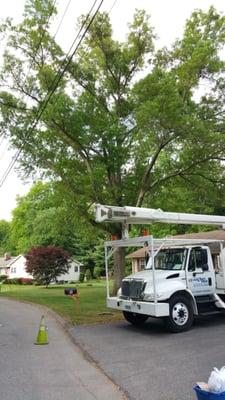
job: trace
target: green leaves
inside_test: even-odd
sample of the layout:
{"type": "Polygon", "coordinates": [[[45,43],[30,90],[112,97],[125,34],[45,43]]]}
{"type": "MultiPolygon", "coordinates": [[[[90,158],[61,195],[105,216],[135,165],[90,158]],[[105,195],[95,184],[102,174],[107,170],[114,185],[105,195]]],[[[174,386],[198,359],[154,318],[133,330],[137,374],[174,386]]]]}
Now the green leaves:
{"type": "MultiPolygon", "coordinates": [[[[35,129],[30,128],[57,74],[65,65],[66,56],[48,31],[49,18],[56,12],[51,1],[32,0],[27,3],[24,21],[17,27],[8,22],[9,39],[1,79],[12,88],[0,94],[2,116],[1,127],[15,147],[22,148],[20,160],[21,167],[27,173],[39,171],[62,185],[66,201],[72,198],[77,214],[95,226],[95,222],[88,211],[91,205],[96,202],[119,205],[147,205],[171,193],[173,203],[179,202],[181,187],[192,191],[192,185],[207,187],[208,182],[214,182],[214,191],[221,191],[223,173],[224,143],[224,64],[220,52],[225,40],[225,19],[213,7],[207,12],[196,10],[186,24],[183,37],[176,41],[171,49],[154,50],[155,34],[149,22],[149,18],[143,10],[136,11],[125,42],[114,40],[110,18],[106,13],[98,14],[50,101],[35,129]],[[179,191],[171,190],[172,182],[177,186],[179,191]],[[28,71],[27,82],[21,85],[28,71]],[[207,84],[207,90],[198,89],[207,84]]],[[[41,232],[44,218],[53,221],[56,211],[53,204],[48,215],[43,209],[38,216],[39,236],[41,232]]],[[[115,227],[108,225],[103,228],[115,233],[115,227]]],[[[194,198],[187,195],[187,208],[194,198]]],[[[81,26],[86,17],[82,16],[79,22],[81,26]]],[[[2,32],[7,27],[3,23],[2,32]]]]}
{"type": "Polygon", "coordinates": [[[10,241],[10,224],[9,222],[4,220],[0,220],[0,254],[2,255],[6,253],[7,252],[13,252],[14,250],[14,249],[11,242],[10,241]]]}

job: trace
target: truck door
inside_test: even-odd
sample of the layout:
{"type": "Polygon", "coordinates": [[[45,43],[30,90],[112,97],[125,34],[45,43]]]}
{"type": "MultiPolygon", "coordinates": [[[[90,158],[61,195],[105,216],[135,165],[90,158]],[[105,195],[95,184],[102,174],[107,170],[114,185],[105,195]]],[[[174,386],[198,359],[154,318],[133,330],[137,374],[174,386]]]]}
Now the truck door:
{"type": "Polygon", "coordinates": [[[212,264],[208,257],[208,253],[207,248],[196,247],[191,249],[189,254],[188,263],[186,271],[187,275],[187,286],[192,292],[194,296],[214,294],[215,290],[215,275],[212,269],[212,264]]]}

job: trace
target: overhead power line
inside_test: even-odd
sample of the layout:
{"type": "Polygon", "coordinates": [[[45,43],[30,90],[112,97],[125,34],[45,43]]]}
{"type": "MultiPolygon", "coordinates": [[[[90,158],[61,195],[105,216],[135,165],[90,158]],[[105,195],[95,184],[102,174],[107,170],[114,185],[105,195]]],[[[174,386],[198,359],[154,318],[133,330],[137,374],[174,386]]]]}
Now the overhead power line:
{"type": "Polygon", "coordinates": [[[114,7],[117,2],[117,0],[114,0],[114,1],[110,9],[109,9],[108,13],[109,15],[112,11],[114,7]]]}
{"type": "MultiPolygon", "coordinates": [[[[44,25],[43,30],[38,42],[36,49],[27,73],[25,76],[22,86],[25,86],[27,80],[32,67],[34,64],[40,48],[44,38],[45,37],[47,28],[49,24],[51,18],[53,14],[56,3],[56,0],[54,0],[51,10],[45,24],[44,25]]],[[[53,40],[59,31],[66,14],[67,11],[71,2],[71,0],[69,0],[62,16],[60,21],[58,25],[55,33],[53,37],[53,40]]],[[[9,107],[12,107],[10,104],[9,107]]],[[[29,96],[29,92],[27,95],[29,96]]]]}
{"type": "MultiPolygon", "coordinates": [[[[51,11],[48,17],[44,27],[40,38],[38,43],[33,57],[30,64],[28,71],[25,76],[25,77],[21,86],[25,86],[31,70],[32,66],[33,66],[42,42],[46,33],[46,30],[48,26],[51,17],[52,17],[54,9],[56,2],[56,0],[54,0],[51,11]]],[[[18,106],[9,102],[5,102],[0,99],[0,105],[7,106],[7,108],[10,108],[23,111],[26,111],[26,108],[18,106]]],[[[64,18],[65,18],[66,13],[71,2],[71,0],[69,0],[62,16],[55,33],[53,37],[53,40],[59,31],[64,18]]],[[[29,96],[29,92],[25,94],[29,96]]],[[[4,136],[3,139],[4,141],[4,136]]]]}
{"type": "MultiPolygon", "coordinates": [[[[5,144],[1,153],[0,154],[0,162],[2,160],[5,154],[7,149],[8,149],[9,143],[6,139],[5,144]]],[[[3,139],[4,141],[4,138],[3,139]]]]}
{"type": "MultiPolygon", "coordinates": [[[[101,0],[97,8],[92,17],[90,17],[93,9],[98,0],[95,0],[90,10],[82,24],[82,25],[77,34],[68,52],[67,53],[66,58],[69,57],[65,65],[62,69],[58,71],[45,97],[44,101],[40,107],[38,112],[28,133],[28,138],[32,134],[38,123],[50,100],[55,92],[59,84],[74,56],[78,48],[84,39],[85,36],[93,22],[101,7],[104,0],[101,0]],[[76,42],[79,38],[79,40],[76,46],[71,55],[69,55],[76,42]],[[84,28],[85,29],[80,38],[79,37],[84,28]],[[88,23],[86,27],[84,26],[88,23]]],[[[4,183],[9,175],[20,155],[23,149],[23,144],[20,149],[16,153],[2,176],[0,180],[0,189],[4,183]]]]}
{"type": "Polygon", "coordinates": [[[56,35],[57,35],[60,28],[64,19],[66,14],[71,2],[71,0],[69,0],[67,4],[61,19],[56,30],[54,36],[53,34],[53,39],[55,39],[56,35]]]}
{"type": "Polygon", "coordinates": [[[3,136],[0,142],[0,148],[3,143],[5,139],[3,136]]]}
{"type": "MultiPolygon", "coordinates": [[[[34,55],[32,59],[29,68],[28,66],[28,71],[25,76],[21,85],[21,86],[25,87],[30,72],[32,67],[33,66],[42,42],[46,33],[46,30],[48,26],[51,17],[52,17],[54,9],[56,2],[56,0],[54,0],[52,7],[45,24],[40,38],[36,47],[34,55]]],[[[18,106],[9,102],[7,102],[7,103],[1,100],[0,101],[0,105],[7,106],[7,108],[10,108],[25,111],[26,109],[18,106]]],[[[0,147],[5,138],[3,137],[0,145],[0,147]]]]}

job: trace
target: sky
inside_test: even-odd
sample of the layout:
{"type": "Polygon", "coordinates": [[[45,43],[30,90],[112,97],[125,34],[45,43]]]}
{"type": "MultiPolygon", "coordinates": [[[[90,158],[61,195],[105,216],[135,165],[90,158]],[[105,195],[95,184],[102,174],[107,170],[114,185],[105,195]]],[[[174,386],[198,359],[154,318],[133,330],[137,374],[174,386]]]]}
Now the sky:
{"type": "MultiPolygon", "coordinates": [[[[170,46],[173,41],[182,35],[183,28],[186,20],[195,9],[200,8],[206,11],[212,5],[219,11],[225,14],[225,0],[138,0],[104,0],[102,10],[109,12],[113,28],[114,36],[117,40],[121,40],[125,39],[127,31],[127,25],[132,19],[135,9],[145,9],[151,17],[151,23],[154,28],[158,38],[157,43],[157,47],[166,46],[170,46]]],[[[19,178],[15,169],[10,174],[0,190],[0,219],[11,220],[11,212],[16,205],[16,196],[26,194],[30,189],[32,182],[25,182],[19,178]]],[[[58,43],[66,50],[68,50],[76,34],[76,20],[79,15],[87,13],[93,3],[93,0],[71,0],[65,17],[59,31],[56,36],[58,43]]],[[[25,0],[2,0],[1,5],[0,18],[11,17],[17,22],[21,21],[25,2],[25,0]]],[[[0,179],[8,166],[14,153],[8,147],[7,142],[1,142],[0,138],[0,179]]],[[[52,23],[51,30],[54,34],[68,3],[68,0],[57,0],[58,15],[52,23]]],[[[0,66],[3,60],[0,56],[0,66]]],[[[0,54],[3,52],[0,47],[0,54]]]]}

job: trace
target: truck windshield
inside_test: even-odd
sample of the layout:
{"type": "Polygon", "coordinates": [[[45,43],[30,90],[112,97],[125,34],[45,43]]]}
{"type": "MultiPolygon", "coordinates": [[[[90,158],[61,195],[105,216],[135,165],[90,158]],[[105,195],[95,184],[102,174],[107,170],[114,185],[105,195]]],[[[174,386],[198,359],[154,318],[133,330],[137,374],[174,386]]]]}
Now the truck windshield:
{"type": "MultiPolygon", "coordinates": [[[[179,270],[184,269],[185,265],[186,255],[186,249],[182,248],[182,249],[175,248],[177,249],[164,249],[160,250],[158,254],[155,257],[154,261],[154,265],[155,269],[166,270],[179,270]]],[[[152,268],[152,264],[151,257],[146,265],[146,269],[150,269],[152,268]]]]}

